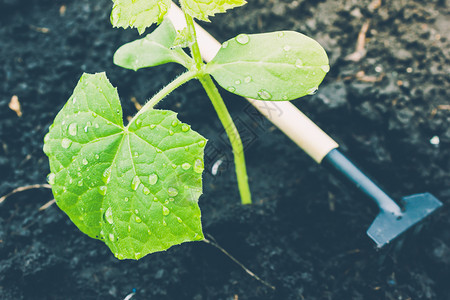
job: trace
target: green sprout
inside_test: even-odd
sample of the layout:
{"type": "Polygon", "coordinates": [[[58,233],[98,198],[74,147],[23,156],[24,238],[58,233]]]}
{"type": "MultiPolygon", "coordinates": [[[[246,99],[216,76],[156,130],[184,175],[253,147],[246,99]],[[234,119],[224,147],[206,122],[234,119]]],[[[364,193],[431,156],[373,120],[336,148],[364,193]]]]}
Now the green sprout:
{"type": "Polygon", "coordinates": [[[239,134],[212,78],[221,86],[232,93],[250,98],[269,101],[281,101],[292,100],[315,92],[329,69],[327,54],[316,41],[297,32],[287,31],[259,34],[241,34],[225,42],[213,60],[206,64],[202,60],[195,31],[193,18],[205,21],[215,14],[245,4],[245,0],[180,0],[188,27],[177,32],[169,19],[164,17],[171,5],[171,0],[113,0],[114,4],[110,20],[115,27],[136,28],[141,34],[155,22],[160,26],[143,38],[124,45],[114,54],[114,63],[124,68],[136,70],[172,62],[183,65],[187,70],[150,99],[125,127],[123,123],[122,110],[118,93],[108,80],[105,73],[83,74],[72,95],[56,117],[44,141],[44,151],[49,157],[51,173],[47,176],[57,203],[81,231],[93,238],[103,240],[118,259],[138,259],[150,253],[165,250],[176,244],[204,239],[198,199],[202,193],[202,177],[206,139],[178,119],[175,112],[153,108],[164,98],[174,90],[193,78],[199,80],[211,101],[228,135],[233,150],[238,183],[242,204],[251,204],[251,197],[247,176],[243,147],[239,134]],[[187,46],[191,55],[183,51],[187,46]]]}

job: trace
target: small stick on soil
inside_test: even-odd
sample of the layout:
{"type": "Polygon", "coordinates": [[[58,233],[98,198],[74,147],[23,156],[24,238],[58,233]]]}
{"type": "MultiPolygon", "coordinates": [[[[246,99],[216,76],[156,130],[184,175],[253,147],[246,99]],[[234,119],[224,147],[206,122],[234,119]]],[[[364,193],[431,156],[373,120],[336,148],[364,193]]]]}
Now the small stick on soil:
{"type": "Polygon", "coordinates": [[[360,61],[366,54],[365,43],[366,38],[366,34],[368,30],[370,22],[371,21],[366,21],[362,26],[358,36],[355,52],[352,53],[345,57],[345,60],[356,62],[360,61]]]}
{"type": "Polygon", "coordinates": [[[53,199],[49,201],[45,204],[39,208],[39,211],[42,211],[46,209],[55,203],[56,201],[57,200],[53,199]]]}
{"type": "Polygon", "coordinates": [[[208,236],[211,240],[205,239],[202,241],[213,246],[218,249],[238,265],[248,274],[255,279],[275,291],[276,287],[272,285],[262,279],[247,268],[240,262],[219,245],[211,235],[207,234],[208,236]]]}
{"type": "Polygon", "coordinates": [[[19,187],[15,189],[9,193],[1,197],[0,198],[0,204],[7,198],[16,193],[32,189],[37,189],[44,188],[51,189],[51,185],[47,184],[34,184],[36,185],[31,185],[19,187]]]}
{"type": "Polygon", "coordinates": [[[142,106],[137,100],[135,97],[131,97],[130,101],[131,99],[131,101],[134,105],[137,111],[140,111],[142,107],[142,106]]]}

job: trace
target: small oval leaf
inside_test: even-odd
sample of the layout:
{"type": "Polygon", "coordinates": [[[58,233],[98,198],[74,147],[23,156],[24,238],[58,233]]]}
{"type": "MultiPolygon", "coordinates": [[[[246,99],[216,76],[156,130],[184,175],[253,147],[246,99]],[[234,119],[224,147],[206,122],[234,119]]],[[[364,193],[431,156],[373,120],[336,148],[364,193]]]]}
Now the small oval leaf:
{"type": "Polygon", "coordinates": [[[264,100],[275,100],[279,101],[292,100],[315,92],[329,69],[328,58],[324,49],[314,40],[302,34],[290,31],[277,32],[251,35],[241,34],[234,38],[223,43],[221,48],[213,60],[207,65],[206,69],[222,87],[233,93],[250,98],[264,100]]]}
{"type": "Polygon", "coordinates": [[[181,48],[171,49],[177,36],[177,33],[170,19],[166,18],[160,26],[156,30],[149,34],[144,38],[133,41],[122,46],[114,53],[114,63],[119,66],[128,69],[137,70],[143,68],[151,67],[171,62],[175,62],[187,66],[189,59],[181,48]]]}
{"type": "Polygon", "coordinates": [[[94,74],[86,74],[82,76],[71,97],[59,113],[44,140],[44,152],[49,156],[51,173],[48,178],[57,204],[70,218],[79,229],[91,237],[103,240],[118,259],[138,259],[149,253],[165,250],[173,245],[185,242],[203,239],[199,208],[197,201],[202,192],[202,169],[186,168],[186,164],[194,165],[200,161],[203,166],[203,152],[206,139],[191,129],[186,131],[174,112],[163,110],[150,110],[143,113],[127,127],[123,127],[121,106],[117,92],[108,81],[104,73],[94,74]]]}

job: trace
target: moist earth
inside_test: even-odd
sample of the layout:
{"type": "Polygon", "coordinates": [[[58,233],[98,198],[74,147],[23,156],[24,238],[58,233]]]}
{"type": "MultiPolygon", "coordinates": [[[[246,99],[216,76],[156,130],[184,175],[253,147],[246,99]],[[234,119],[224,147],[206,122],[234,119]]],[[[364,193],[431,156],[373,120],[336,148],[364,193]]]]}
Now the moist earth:
{"type": "MultiPolygon", "coordinates": [[[[296,30],[317,39],[329,54],[331,70],[316,94],[292,102],[338,141],[345,152],[396,198],[422,192],[431,192],[444,203],[444,207],[424,223],[421,232],[409,234],[386,249],[377,250],[365,232],[379,211],[368,199],[315,163],[243,99],[222,90],[225,101],[243,137],[254,204],[246,207],[240,204],[229,143],[210,103],[198,82],[192,82],[175,91],[159,106],[178,112],[181,120],[209,139],[206,150],[204,182],[204,192],[199,201],[205,233],[254,273],[273,286],[275,290],[252,277],[218,249],[204,242],[186,243],[135,261],[118,261],[105,245],[82,234],[56,205],[38,210],[54,197],[48,189],[37,189],[13,195],[0,205],[0,299],[123,299],[134,292],[133,299],[230,299],[450,299],[450,186],[449,19],[450,1],[371,1],[255,0],[226,14],[219,14],[203,26],[222,42],[241,33],[256,33],[280,30],[296,30]],[[218,161],[222,161],[216,172],[211,171],[218,161]]],[[[42,150],[43,138],[55,116],[70,96],[81,74],[106,71],[113,85],[118,87],[126,117],[137,113],[131,98],[143,103],[183,70],[179,66],[167,65],[136,72],[119,68],[112,63],[113,52],[121,45],[139,37],[136,30],[113,29],[109,22],[111,0],[0,0],[0,196],[20,186],[44,183],[49,172],[48,161],[42,150]],[[7,106],[14,95],[18,97],[23,115],[19,116],[7,106]]],[[[274,114],[281,114],[274,102],[264,107],[274,114]]]]}

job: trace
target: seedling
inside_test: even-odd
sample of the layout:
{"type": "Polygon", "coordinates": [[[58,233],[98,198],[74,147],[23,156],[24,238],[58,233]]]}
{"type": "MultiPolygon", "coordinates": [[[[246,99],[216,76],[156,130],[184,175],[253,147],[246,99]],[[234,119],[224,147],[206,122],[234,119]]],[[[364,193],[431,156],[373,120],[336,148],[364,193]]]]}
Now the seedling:
{"type": "Polygon", "coordinates": [[[136,70],[172,62],[183,65],[187,70],[150,99],[125,127],[119,95],[104,73],[83,74],[72,95],[56,117],[44,141],[44,152],[49,156],[51,172],[48,177],[58,206],[65,212],[79,229],[91,237],[104,241],[118,259],[138,259],[150,253],[165,250],[175,244],[203,239],[198,199],[202,192],[203,155],[206,139],[178,119],[175,112],[153,108],[175,89],[192,79],[199,80],[211,101],[228,135],[233,151],[238,184],[242,203],[250,205],[251,199],[242,144],[239,134],[211,76],[225,89],[237,95],[267,101],[286,101],[314,93],[329,69],[327,54],[316,41],[297,32],[287,31],[259,34],[241,34],[225,42],[213,60],[206,64],[202,61],[197,41],[193,19],[207,21],[210,16],[245,4],[245,0],[215,0],[207,2],[198,0],[180,0],[188,27],[177,32],[170,21],[164,17],[171,5],[171,0],[114,0],[111,18],[114,27],[137,28],[141,34],[155,22],[160,26],[146,37],[121,46],[114,55],[114,63],[124,68],[136,70]]]}

